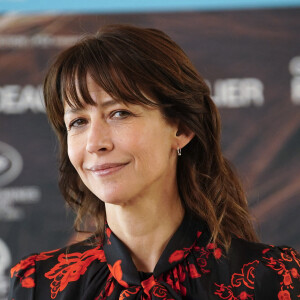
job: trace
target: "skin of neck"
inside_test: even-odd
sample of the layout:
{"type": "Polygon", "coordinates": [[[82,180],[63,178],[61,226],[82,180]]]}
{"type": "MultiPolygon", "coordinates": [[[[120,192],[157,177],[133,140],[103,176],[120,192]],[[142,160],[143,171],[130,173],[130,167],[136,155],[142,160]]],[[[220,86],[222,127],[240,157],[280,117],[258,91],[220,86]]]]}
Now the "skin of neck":
{"type": "Polygon", "coordinates": [[[153,191],[123,205],[105,203],[106,211],[107,221],[110,228],[119,239],[126,245],[130,252],[133,261],[138,271],[147,272],[153,272],[154,269],[162,253],[170,239],[181,223],[184,216],[184,210],[179,195],[175,177],[174,184],[166,185],[160,189],[156,187],[153,191]]]}

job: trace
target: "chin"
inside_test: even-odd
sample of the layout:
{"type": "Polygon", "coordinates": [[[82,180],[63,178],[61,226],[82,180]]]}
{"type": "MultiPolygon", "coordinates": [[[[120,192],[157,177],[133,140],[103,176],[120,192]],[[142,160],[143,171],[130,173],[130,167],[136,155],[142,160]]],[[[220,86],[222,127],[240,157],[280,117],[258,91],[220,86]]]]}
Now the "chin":
{"type": "Polygon", "coordinates": [[[103,191],[100,193],[95,192],[94,195],[97,197],[106,204],[121,205],[123,205],[127,203],[128,202],[126,198],[123,195],[121,198],[120,193],[103,193],[103,191]]]}

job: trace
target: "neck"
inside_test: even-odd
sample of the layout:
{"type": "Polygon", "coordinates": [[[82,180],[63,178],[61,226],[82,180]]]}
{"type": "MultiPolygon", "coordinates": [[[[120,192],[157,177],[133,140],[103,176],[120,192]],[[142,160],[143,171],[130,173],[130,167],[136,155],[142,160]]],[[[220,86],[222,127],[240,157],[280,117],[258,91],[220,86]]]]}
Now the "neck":
{"type": "Polygon", "coordinates": [[[139,271],[148,272],[152,273],[160,257],[168,242],[179,226],[184,216],[184,211],[178,193],[172,193],[172,197],[166,197],[165,193],[163,197],[155,197],[156,200],[144,198],[127,205],[120,206],[106,203],[106,212],[108,225],[117,237],[126,245],[130,252],[133,261],[139,271]]]}

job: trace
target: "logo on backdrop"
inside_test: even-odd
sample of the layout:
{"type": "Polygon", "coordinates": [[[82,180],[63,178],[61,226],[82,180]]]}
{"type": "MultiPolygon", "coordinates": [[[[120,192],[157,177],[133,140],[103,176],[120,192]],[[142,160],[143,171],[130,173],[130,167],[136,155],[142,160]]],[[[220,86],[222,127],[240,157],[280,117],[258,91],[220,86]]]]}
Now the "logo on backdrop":
{"type": "Polygon", "coordinates": [[[0,187],[1,187],[8,184],[13,181],[18,177],[22,170],[23,166],[23,161],[21,156],[16,149],[6,143],[0,142],[0,187]]]}
{"type": "MultiPolygon", "coordinates": [[[[34,186],[6,187],[15,180],[21,173],[23,169],[23,160],[21,155],[15,148],[8,144],[0,141],[0,222],[15,221],[21,220],[25,214],[20,204],[26,204],[35,203],[39,201],[41,194],[40,189],[34,186]]],[[[0,300],[6,300],[8,288],[9,286],[8,277],[6,273],[11,264],[11,253],[5,242],[0,237],[0,300]]]]}
{"type": "Polygon", "coordinates": [[[212,84],[208,81],[206,81],[212,91],[212,98],[217,106],[220,107],[237,108],[242,107],[257,106],[259,107],[263,105],[265,100],[264,97],[264,85],[262,81],[257,78],[227,78],[225,79],[218,79],[212,84]]]}
{"type": "Polygon", "coordinates": [[[42,89],[42,85],[35,86],[31,85],[27,85],[23,86],[14,84],[12,85],[8,85],[0,86],[0,113],[7,114],[21,114],[26,113],[29,111],[33,113],[45,113],[45,108],[43,102],[42,89]]]}
{"type": "MultiPolygon", "coordinates": [[[[213,94],[212,97],[218,107],[224,107],[233,108],[253,106],[262,106],[264,103],[264,84],[257,78],[227,78],[223,79],[219,79],[212,83],[208,81],[207,82],[211,88],[213,94]]],[[[23,114],[28,112],[37,113],[45,113],[45,108],[43,103],[42,86],[40,85],[37,86],[29,85],[22,86],[14,84],[12,85],[8,85],[0,86],[0,113],[11,115],[14,114],[23,114]]]]}
{"type": "Polygon", "coordinates": [[[23,160],[19,152],[13,147],[3,142],[0,142],[0,210],[0,221],[16,221],[21,219],[25,216],[22,208],[17,206],[19,204],[29,204],[38,202],[40,198],[41,194],[40,189],[35,186],[11,187],[4,187],[12,182],[19,176],[22,171],[23,167],[23,160]]]}
{"type": "Polygon", "coordinates": [[[6,274],[6,270],[10,267],[11,263],[11,254],[9,249],[5,242],[1,239],[0,240],[0,300],[5,300],[7,295],[7,291],[9,286],[8,277],[6,274]]]}
{"type": "Polygon", "coordinates": [[[297,57],[292,58],[289,64],[289,70],[292,76],[293,76],[291,80],[291,99],[294,104],[296,104],[300,105],[300,56],[295,56],[297,57]]]}
{"type": "Polygon", "coordinates": [[[63,48],[71,46],[77,42],[80,36],[76,35],[58,35],[40,34],[41,33],[30,36],[26,35],[12,34],[13,35],[5,34],[0,34],[0,49],[15,48],[33,48],[31,47],[38,48],[47,48],[52,47],[63,48]]]}

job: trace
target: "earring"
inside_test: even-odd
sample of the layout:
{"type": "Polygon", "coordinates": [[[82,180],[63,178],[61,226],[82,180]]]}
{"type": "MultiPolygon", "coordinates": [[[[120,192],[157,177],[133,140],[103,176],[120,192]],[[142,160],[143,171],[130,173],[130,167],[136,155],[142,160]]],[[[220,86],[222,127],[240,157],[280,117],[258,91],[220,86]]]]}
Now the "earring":
{"type": "Polygon", "coordinates": [[[178,156],[181,156],[181,148],[177,147],[177,152],[178,156]]]}

